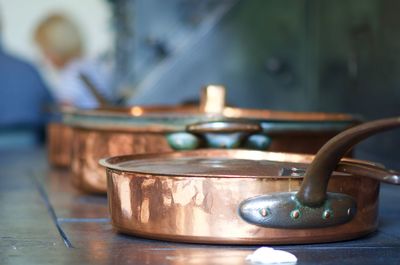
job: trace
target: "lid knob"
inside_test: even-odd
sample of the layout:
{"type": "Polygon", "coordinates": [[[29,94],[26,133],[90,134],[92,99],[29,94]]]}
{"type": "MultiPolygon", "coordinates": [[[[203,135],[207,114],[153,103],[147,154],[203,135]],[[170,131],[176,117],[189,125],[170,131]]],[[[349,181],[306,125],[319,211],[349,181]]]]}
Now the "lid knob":
{"type": "Polygon", "coordinates": [[[220,114],[222,113],[225,106],[226,89],[224,86],[220,85],[207,85],[202,89],[200,101],[200,110],[203,112],[213,114],[220,114]]]}

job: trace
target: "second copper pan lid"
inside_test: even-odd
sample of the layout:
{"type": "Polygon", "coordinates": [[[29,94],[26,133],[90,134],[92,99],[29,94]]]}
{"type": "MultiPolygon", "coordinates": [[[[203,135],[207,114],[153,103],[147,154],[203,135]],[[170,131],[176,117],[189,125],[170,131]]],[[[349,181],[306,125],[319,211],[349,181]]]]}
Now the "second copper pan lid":
{"type": "Polygon", "coordinates": [[[265,132],[311,131],[321,132],[322,131],[341,131],[357,123],[359,119],[353,116],[345,114],[330,113],[296,112],[288,112],[265,110],[233,108],[225,106],[225,88],[220,86],[211,86],[204,87],[199,105],[154,106],[112,107],[93,110],[80,110],[76,109],[64,110],[64,122],[74,127],[90,129],[131,131],[162,132],[180,131],[185,130],[186,126],[194,123],[215,121],[222,120],[250,120],[254,122],[260,123],[265,132]]]}

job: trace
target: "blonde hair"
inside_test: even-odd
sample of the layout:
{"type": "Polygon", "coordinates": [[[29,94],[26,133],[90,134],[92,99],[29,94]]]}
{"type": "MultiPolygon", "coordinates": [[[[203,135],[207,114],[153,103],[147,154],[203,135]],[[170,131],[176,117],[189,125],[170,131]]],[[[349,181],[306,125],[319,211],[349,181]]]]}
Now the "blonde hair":
{"type": "Polygon", "coordinates": [[[78,27],[70,20],[64,16],[59,14],[55,14],[48,17],[41,22],[37,27],[34,34],[34,38],[40,47],[42,49],[53,54],[66,61],[78,57],[82,54],[83,50],[83,42],[81,34],[78,27]]]}

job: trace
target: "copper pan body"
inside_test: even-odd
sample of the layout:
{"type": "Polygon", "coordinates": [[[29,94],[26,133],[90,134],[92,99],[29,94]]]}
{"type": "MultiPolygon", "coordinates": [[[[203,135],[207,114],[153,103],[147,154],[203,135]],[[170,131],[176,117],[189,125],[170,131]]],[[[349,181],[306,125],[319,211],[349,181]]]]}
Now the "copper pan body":
{"type": "Polygon", "coordinates": [[[75,128],[74,130],[72,169],[72,182],[74,186],[85,192],[100,194],[105,194],[107,191],[107,180],[105,171],[98,163],[99,159],[110,156],[159,152],[167,152],[172,150],[169,146],[164,133],[155,133],[112,131],[92,130],[75,128]]]}
{"type": "Polygon", "coordinates": [[[69,167],[71,163],[72,147],[73,129],[69,126],[60,122],[52,122],[47,125],[47,143],[48,161],[51,166],[60,167],[69,167]]]}
{"type": "Polygon", "coordinates": [[[112,117],[119,117],[131,120],[135,120],[135,116],[150,115],[154,113],[158,114],[166,112],[178,113],[178,115],[190,115],[195,113],[199,113],[198,107],[190,106],[178,106],[176,107],[166,106],[120,108],[116,107],[112,108],[106,108],[95,110],[76,110],[72,113],[89,118],[89,123],[84,119],[82,124],[76,123],[72,124],[74,135],[72,143],[72,157],[71,161],[72,181],[75,187],[85,192],[99,194],[106,194],[107,190],[107,179],[104,169],[98,164],[98,160],[105,157],[118,155],[137,154],[172,151],[165,137],[166,132],[171,132],[175,130],[173,126],[167,126],[148,123],[149,124],[136,126],[132,125],[116,124],[112,122],[112,117]],[[107,122],[91,123],[90,117],[104,117],[108,119],[107,122]]]}
{"type": "MultiPolygon", "coordinates": [[[[120,232],[150,238],[171,241],[199,243],[226,244],[294,244],[341,241],[356,238],[372,232],[377,228],[379,182],[371,179],[334,173],[330,179],[328,191],[348,194],[357,200],[357,212],[354,218],[349,222],[338,226],[312,229],[287,229],[265,228],[250,224],[239,217],[238,212],[238,204],[244,200],[255,196],[278,192],[297,191],[302,181],[300,177],[293,178],[267,177],[226,177],[171,175],[128,171],[116,168],[107,167],[109,208],[113,227],[120,232]]],[[[162,160],[169,157],[187,157],[204,156],[229,158],[299,162],[309,163],[314,156],[306,155],[240,150],[218,150],[212,149],[167,154],[151,155],[145,155],[111,158],[106,164],[104,159],[103,165],[108,165],[134,159],[144,159],[151,158],[162,160]]]]}
{"type": "Polygon", "coordinates": [[[221,114],[215,114],[209,115],[201,112],[200,108],[195,106],[182,106],[178,107],[138,107],[95,110],[78,111],[74,113],[81,117],[75,120],[71,125],[74,129],[74,135],[72,157],[73,182],[75,186],[84,191],[92,193],[101,193],[105,194],[107,190],[106,175],[104,171],[97,163],[100,158],[118,155],[166,152],[172,150],[164,136],[169,132],[184,131],[186,126],[194,122],[227,119],[249,119],[255,121],[277,121],[281,120],[293,122],[297,127],[288,131],[279,128],[271,130],[269,134],[273,139],[267,151],[290,152],[314,154],[328,140],[339,132],[357,123],[352,116],[341,114],[278,112],[225,107],[221,114]],[[332,129],[320,128],[305,129],[301,127],[304,121],[324,124],[328,122],[345,124],[339,128],[334,126],[332,129]],[[178,126],[171,121],[170,113],[182,121],[178,126]],[[106,122],[102,121],[102,117],[108,118],[106,122]]]}

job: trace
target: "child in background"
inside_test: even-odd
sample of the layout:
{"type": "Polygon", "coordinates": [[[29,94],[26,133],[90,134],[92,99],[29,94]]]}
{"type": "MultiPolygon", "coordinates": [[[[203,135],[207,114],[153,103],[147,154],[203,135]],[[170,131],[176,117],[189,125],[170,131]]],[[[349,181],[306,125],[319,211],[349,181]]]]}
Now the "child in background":
{"type": "Polygon", "coordinates": [[[34,38],[47,62],[50,64],[54,71],[54,79],[50,82],[52,91],[59,104],[81,108],[95,108],[103,105],[107,105],[112,99],[110,76],[110,71],[98,60],[86,58],[84,55],[84,46],[83,39],[78,27],[73,22],[63,15],[58,14],[54,14],[43,20],[38,26],[34,34],[34,38]]]}

